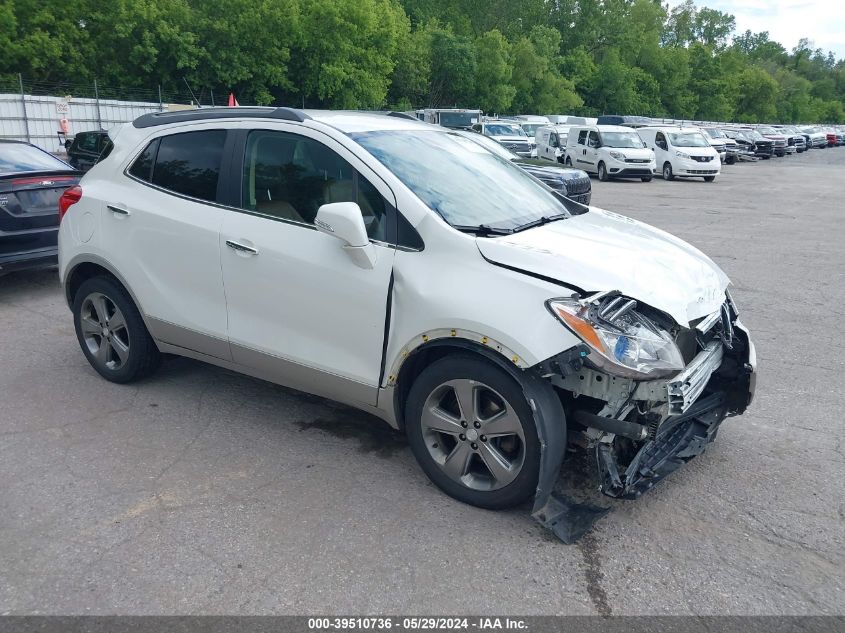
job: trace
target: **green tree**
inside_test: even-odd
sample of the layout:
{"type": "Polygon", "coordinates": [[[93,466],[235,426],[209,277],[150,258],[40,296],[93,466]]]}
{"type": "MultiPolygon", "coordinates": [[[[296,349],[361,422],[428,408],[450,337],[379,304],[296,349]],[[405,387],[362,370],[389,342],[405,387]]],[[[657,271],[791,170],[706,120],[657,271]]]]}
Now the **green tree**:
{"type": "Polygon", "coordinates": [[[429,102],[434,107],[442,106],[447,107],[457,106],[474,107],[476,64],[475,50],[472,42],[468,37],[455,35],[450,28],[437,28],[431,34],[431,76],[429,102]]]}
{"type": "Polygon", "coordinates": [[[475,41],[476,65],[475,87],[478,105],[484,112],[500,112],[505,111],[509,108],[516,93],[516,89],[510,82],[513,68],[511,62],[511,45],[498,30],[494,29],[485,33],[475,41]]]}
{"type": "Polygon", "coordinates": [[[399,44],[409,28],[409,22],[401,7],[392,0],[300,0],[300,37],[291,49],[290,82],[296,89],[294,93],[311,105],[320,107],[364,109],[381,107],[385,102],[399,44]]]}
{"type": "Polygon", "coordinates": [[[766,71],[752,65],[742,72],[739,78],[739,88],[735,108],[739,120],[745,122],[765,122],[774,120],[777,114],[775,100],[778,90],[778,84],[766,71]]]}

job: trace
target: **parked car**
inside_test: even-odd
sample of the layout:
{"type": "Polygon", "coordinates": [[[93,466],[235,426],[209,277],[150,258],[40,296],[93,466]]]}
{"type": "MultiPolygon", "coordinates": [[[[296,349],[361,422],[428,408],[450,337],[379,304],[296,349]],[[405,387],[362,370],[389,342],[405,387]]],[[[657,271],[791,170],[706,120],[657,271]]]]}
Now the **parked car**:
{"type": "Polygon", "coordinates": [[[516,123],[500,120],[492,120],[485,122],[477,123],[472,125],[471,129],[490,137],[497,141],[511,151],[523,157],[536,157],[536,150],[534,146],[534,138],[529,138],[523,130],[521,126],[516,123]]]}
{"type": "Polygon", "coordinates": [[[455,133],[478,143],[492,153],[512,162],[556,191],[563,195],[584,205],[589,205],[591,200],[591,180],[587,173],[579,169],[574,169],[552,164],[545,160],[537,158],[524,158],[512,152],[493,139],[473,131],[456,131],[455,133]]]}
{"type": "Polygon", "coordinates": [[[719,152],[720,144],[724,146],[725,156],[723,162],[727,164],[732,164],[736,163],[740,156],[741,152],[738,144],[735,139],[730,138],[721,128],[714,126],[710,126],[701,128],[708,138],[712,146],[719,152]]]}
{"type": "Polygon", "coordinates": [[[810,143],[813,148],[826,148],[828,143],[826,133],[820,128],[816,126],[805,126],[800,128],[805,134],[809,135],[810,143]]]}
{"type": "Polygon", "coordinates": [[[720,161],[723,163],[727,163],[728,159],[727,142],[727,138],[722,131],[717,128],[709,128],[701,127],[700,130],[713,149],[719,154],[720,161]]]}
{"type": "Polygon", "coordinates": [[[597,125],[613,125],[637,128],[652,124],[651,120],[645,117],[640,116],[622,115],[601,115],[597,117],[597,125]]]}
{"type": "Polygon", "coordinates": [[[570,126],[564,125],[549,125],[537,129],[535,135],[535,139],[537,158],[550,160],[556,162],[563,163],[565,150],[570,126]]]}
{"type": "Polygon", "coordinates": [[[755,131],[764,137],[773,141],[773,147],[774,155],[778,157],[784,157],[788,151],[788,147],[787,136],[771,127],[767,126],[759,126],[754,129],[755,131]]]}
{"type": "Polygon", "coordinates": [[[454,129],[468,129],[474,124],[482,120],[482,114],[480,110],[474,109],[440,108],[428,108],[420,111],[422,115],[422,120],[426,122],[454,129]]]}
{"type": "Polygon", "coordinates": [[[582,169],[590,173],[595,173],[602,182],[613,178],[639,178],[644,182],[651,182],[655,166],[654,152],[647,148],[637,132],[627,127],[607,125],[574,126],[569,129],[565,154],[565,165],[582,169]]]}
{"type": "Polygon", "coordinates": [[[108,136],[108,132],[105,130],[78,132],[67,149],[68,161],[73,167],[84,172],[88,170],[110,151],[111,142],[108,136]]]}
{"type": "Polygon", "coordinates": [[[114,150],[61,198],[60,275],[83,355],[101,376],[115,383],[133,382],[156,371],[163,353],[183,355],[333,399],[373,413],[407,434],[412,452],[429,478],[453,498],[485,508],[508,508],[534,496],[533,516],[564,539],[573,529],[551,492],[571,438],[581,437],[595,453],[603,492],[614,497],[635,498],[707,447],[726,416],[744,412],[755,391],[756,352],[728,290],[729,279],[709,258],[683,241],[637,221],[568,201],[510,162],[498,158],[468,139],[417,121],[373,114],[264,108],[206,109],[147,114],[113,135],[114,150]]]}
{"type": "Polygon", "coordinates": [[[795,152],[799,153],[803,153],[807,148],[805,135],[794,126],[782,125],[774,126],[774,129],[785,135],[787,139],[788,146],[794,148],[795,152]]]}
{"type": "Polygon", "coordinates": [[[578,116],[564,115],[546,115],[546,117],[552,125],[564,125],[568,126],[577,125],[595,125],[597,120],[596,118],[578,116]]]}
{"type": "Polygon", "coordinates": [[[536,133],[538,129],[551,123],[547,117],[535,115],[517,115],[511,118],[514,122],[522,128],[526,135],[532,143],[534,149],[536,149],[536,133]]]}
{"type": "Polygon", "coordinates": [[[0,274],[16,270],[57,264],[58,201],[65,189],[78,183],[81,173],[68,164],[34,145],[20,141],[0,140],[0,274]]]}
{"type": "Polygon", "coordinates": [[[654,151],[656,165],[663,175],[664,180],[670,181],[677,177],[702,177],[705,182],[713,182],[720,173],[721,163],[719,155],[704,135],[698,128],[684,127],[645,127],[637,130],[648,147],[654,151]]]}
{"type": "Polygon", "coordinates": [[[753,152],[755,156],[766,160],[771,159],[774,153],[774,142],[770,139],[765,138],[758,131],[748,128],[724,128],[725,133],[732,138],[734,138],[740,146],[744,146],[753,152]]]}

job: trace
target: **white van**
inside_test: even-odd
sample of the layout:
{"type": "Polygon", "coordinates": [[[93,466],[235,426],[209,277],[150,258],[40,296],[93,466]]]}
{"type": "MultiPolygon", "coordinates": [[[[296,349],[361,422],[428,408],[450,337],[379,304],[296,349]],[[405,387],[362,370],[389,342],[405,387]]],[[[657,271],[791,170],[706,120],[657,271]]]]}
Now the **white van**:
{"type": "Polygon", "coordinates": [[[547,125],[536,130],[535,137],[536,150],[538,158],[542,158],[561,163],[564,163],[564,151],[566,147],[570,126],[564,125],[547,125]]]}
{"type": "Polygon", "coordinates": [[[510,118],[521,127],[528,137],[532,145],[532,149],[536,150],[536,140],[535,142],[536,133],[538,129],[551,123],[547,117],[536,115],[517,115],[510,118]]]}
{"type": "Polygon", "coordinates": [[[698,128],[669,126],[663,127],[655,126],[639,128],[638,132],[655,154],[656,162],[665,180],[672,180],[676,177],[703,177],[704,181],[711,182],[720,174],[721,164],[719,153],[711,146],[709,141],[698,128]]]}
{"type": "Polygon", "coordinates": [[[646,146],[636,130],[627,127],[607,125],[595,125],[591,126],[572,126],[569,131],[565,153],[565,165],[582,169],[588,172],[597,174],[600,181],[606,181],[612,178],[640,178],[644,182],[651,181],[656,166],[654,152],[646,146]]]}

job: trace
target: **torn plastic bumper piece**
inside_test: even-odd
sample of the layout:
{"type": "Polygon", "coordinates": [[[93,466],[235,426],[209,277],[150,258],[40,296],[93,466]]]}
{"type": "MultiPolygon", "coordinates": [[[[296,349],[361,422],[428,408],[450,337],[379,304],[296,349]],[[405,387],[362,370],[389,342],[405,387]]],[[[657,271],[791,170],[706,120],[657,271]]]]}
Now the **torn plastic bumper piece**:
{"type": "Polygon", "coordinates": [[[621,474],[610,444],[600,442],[596,447],[596,457],[603,493],[611,497],[634,500],[652,488],[665,477],[705,450],[706,446],[714,440],[720,425],[727,415],[726,397],[724,393],[718,392],[709,395],[696,402],[683,414],[668,418],[660,427],[655,437],[644,444],[627,467],[625,473],[621,474]]]}
{"type": "Polygon", "coordinates": [[[539,475],[532,515],[540,524],[549,529],[562,541],[567,544],[573,543],[589,530],[597,519],[607,513],[610,509],[584,504],[576,503],[554,493],[554,486],[558,479],[566,448],[567,437],[565,415],[560,401],[550,384],[538,375],[526,372],[523,381],[523,387],[534,414],[534,420],[541,448],[539,475]]]}

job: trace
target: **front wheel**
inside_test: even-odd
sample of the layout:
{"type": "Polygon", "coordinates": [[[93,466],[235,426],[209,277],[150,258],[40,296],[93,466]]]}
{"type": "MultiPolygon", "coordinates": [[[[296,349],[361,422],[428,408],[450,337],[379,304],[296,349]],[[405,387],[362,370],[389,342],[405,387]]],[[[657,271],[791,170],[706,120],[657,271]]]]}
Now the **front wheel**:
{"type": "Polygon", "coordinates": [[[514,377],[492,363],[475,357],[459,355],[441,359],[423,370],[411,388],[406,405],[406,430],[412,451],[427,476],[448,495],[465,503],[489,509],[500,509],[520,504],[534,494],[538,481],[540,448],[532,412],[520,386],[514,377]]]}
{"type": "Polygon", "coordinates": [[[674,176],[671,164],[672,163],[666,162],[663,167],[663,176],[664,180],[668,181],[672,181],[674,178],[674,176]]]}
{"type": "Polygon", "coordinates": [[[104,277],[94,277],[83,282],[74,298],[73,307],[74,323],[78,341],[85,356],[94,369],[107,380],[118,383],[127,383],[146,377],[157,369],[161,361],[161,354],[146,328],[139,311],[126,291],[112,279],[104,277]]]}
{"type": "Polygon", "coordinates": [[[605,164],[603,162],[599,162],[597,170],[598,174],[598,179],[603,182],[609,181],[609,178],[605,164]]]}
{"type": "Polygon", "coordinates": [[[566,157],[565,161],[565,165],[568,167],[572,167],[572,162],[570,157],[566,157]]]}

